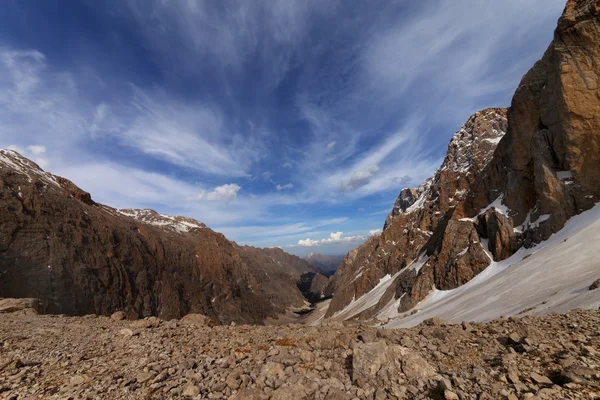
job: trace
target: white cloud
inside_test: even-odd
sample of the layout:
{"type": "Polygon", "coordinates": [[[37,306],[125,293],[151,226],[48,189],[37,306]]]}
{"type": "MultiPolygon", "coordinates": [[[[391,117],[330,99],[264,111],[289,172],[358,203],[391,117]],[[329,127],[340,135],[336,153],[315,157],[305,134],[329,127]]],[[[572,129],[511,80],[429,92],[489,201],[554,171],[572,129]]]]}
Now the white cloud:
{"type": "Polygon", "coordinates": [[[330,239],[336,241],[337,239],[337,241],[341,240],[341,235],[342,237],[343,232],[338,232],[334,233],[330,233],[330,239]]]}
{"type": "Polygon", "coordinates": [[[329,143],[328,143],[327,147],[327,151],[331,151],[335,147],[336,143],[337,142],[333,141],[329,143]]]}
{"type": "Polygon", "coordinates": [[[291,162],[287,162],[283,164],[283,167],[286,168],[290,168],[292,167],[292,163],[291,162]]]}
{"type": "Polygon", "coordinates": [[[241,187],[236,184],[226,184],[221,186],[215,187],[213,191],[207,192],[202,192],[195,198],[199,200],[218,201],[229,201],[237,198],[237,194],[241,187]]]}
{"type": "Polygon", "coordinates": [[[356,171],[349,180],[340,184],[340,190],[345,192],[352,191],[356,190],[368,184],[375,173],[379,171],[379,165],[371,165],[362,170],[356,171]]]}
{"type": "Polygon", "coordinates": [[[308,238],[299,240],[297,245],[281,246],[284,248],[291,248],[299,246],[302,247],[313,247],[323,245],[331,245],[344,243],[348,244],[355,243],[357,244],[366,240],[371,236],[375,235],[381,231],[380,229],[375,229],[370,231],[365,235],[358,235],[343,237],[343,232],[340,231],[336,232],[331,232],[328,238],[326,238],[319,240],[315,240],[308,238]]]}
{"type": "Polygon", "coordinates": [[[38,156],[46,152],[46,147],[41,145],[31,145],[26,148],[33,154],[33,155],[38,156]]]}
{"type": "Polygon", "coordinates": [[[374,236],[379,234],[382,233],[382,229],[380,228],[376,229],[374,229],[369,231],[369,236],[374,236]]]}
{"type": "Polygon", "coordinates": [[[309,238],[308,238],[304,240],[299,240],[298,243],[299,246],[310,247],[315,246],[319,244],[319,241],[313,240],[312,240],[309,238]]]}
{"type": "Polygon", "coordinates": [[[283,190],[292,189],[294,187],[293,184],[289,183],[288,184],[282,185],[277,184],[276,189],[279,191],[283,190]]]}

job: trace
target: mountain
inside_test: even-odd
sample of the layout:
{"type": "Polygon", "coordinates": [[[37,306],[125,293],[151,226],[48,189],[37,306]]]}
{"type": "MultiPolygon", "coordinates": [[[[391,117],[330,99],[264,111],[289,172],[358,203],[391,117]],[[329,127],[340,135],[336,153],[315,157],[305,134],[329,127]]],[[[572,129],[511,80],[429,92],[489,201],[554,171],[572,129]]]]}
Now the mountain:
{"type": "Polygon", "coordinates": [[[343,255],[336,256],[326,255],[314,252],[312,252],[303,258],[305,260],[322,274],[327,277],[333,275],[344,257],[343,255]]]}
{"type": "Polygon", "coordinates": [[[261,323],[268,318],[276,318],[291,308],[302,308],[307,303],[296,285],[302,274],[315,271],[306,261],[277,249],[260,249],[237,245],[195,219],[159,214],[151,210],[116,209],[94,202],[89,194],[66,179],[45,172],[37,165],[14,151],[0,149],[0,297],[31,297],[41,299],[44,312],[74,315],[91,314],[108,314],[121,309],[131,317],[157,316],[164,319],[176,318],[192,312],[204,314],[219,322],[261,323]]]}
{"type": "MultiPolygon", "coordinates": [[[[516,91],[509,109],[487,109],[474,114],[453,137],[441,167],[421,187],[403,189],[385,223],[383,232],[349,253],[331,279],[327,291],[333,295],[326,317],[368,318],[384,314],[397,315],[442,291],[447,292],[462,286],[483,272],[514,255],[520,249],[530,249],[562,229],[570,218],[592,208],[600,199],[600,100],[598,66],[600,62],[600,2],[585,0],[569,0],[560,19],[551,44],[541,60],[524,76],[516,91]]],[[[581,266],[572,266],[562,265],[564,272],[581,266]]],[[[556,274],[557,284],[561,283],[560,274],[556,274]]],[[[510,296],[510,289],[502,294],[510,296]]]]}

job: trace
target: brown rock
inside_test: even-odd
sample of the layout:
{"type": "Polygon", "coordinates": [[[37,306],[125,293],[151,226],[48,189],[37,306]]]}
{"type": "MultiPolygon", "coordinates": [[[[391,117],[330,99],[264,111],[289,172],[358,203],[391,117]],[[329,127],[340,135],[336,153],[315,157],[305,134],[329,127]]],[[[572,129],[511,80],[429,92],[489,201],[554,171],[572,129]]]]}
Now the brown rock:
{"type": "Polygon", "coordinates": [[[32,309],[39,313],[41,312],[41,308],[39,299],[35,298],[0,298],[0,313],[8,313],[26,310],[27,309],[32,309]]]}
{"type": "Polygon", "coordinates": [[[600,288],[600,279],[599,279],[595,281],[594,281],[590,287],[589,286],[589,290],[594,290],[600,288]]]}
{"type": "Polygon", "coordinates": [[[352,362],[352,377],[353,381],[368,381],[372,379],[377,375],[382,373],[392,376],[396,375],[401,372],[409,379],[414,380],[419,379],[430,378],[435,375],[435,371],[426,360],[416,353],[406,348],[396,345],[387,345],[382,342],[374,342],[372,343],[364,343],[358,344],[354,350],[354,354],[352,362]]]}
{"type": "Polygon", "coordinates": [[[188,397],[195,397],[199,395],[200,393],[200,389],[198,386],[192,385],[187,385],[186,387],[185,385],[183,392],[183,396],[188,397]]]}
{"type": "Polygon", "coordinates": [[[127,318],[126,314],[122,311],[118,311],[114,313],[113,313],[110,318],[117,321],[124,320],[127,318]]]}
{"type": "Polygon", "coordinates": [[[535,372],[532,372],[530,375],[532,381],[538,384],[547,385],[552,385],[553,383],[548,377],[541,375],[535,372]]]}

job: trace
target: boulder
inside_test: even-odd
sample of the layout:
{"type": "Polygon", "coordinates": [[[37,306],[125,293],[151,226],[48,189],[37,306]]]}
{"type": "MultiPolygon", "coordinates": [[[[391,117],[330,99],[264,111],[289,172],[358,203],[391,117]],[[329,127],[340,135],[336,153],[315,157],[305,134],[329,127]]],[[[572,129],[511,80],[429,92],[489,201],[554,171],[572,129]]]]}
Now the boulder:
{"type": "Polygon", "coordinates": [[[405,375],[409,380],[427,379],[432,377],[437,373],[434,369],[423,357],[407,348],[397,345],[388,345],[383,342],[373,342],[371,343],[360,343],[355,347],[352,362],[352,377],[353,381],[370,381],[374,379],[378,376],[385,376],[394,377],[401,373],[405,375]]]}
{"type": "Polygon", "coordinates": [[[127,319],[127,315],[122,311],[119,311],[115,312],[109,317],[113,320],[119,321],[127,319]]]}
{"type": "Polygon", "coordinates": [[[0,313],[10,313],[19,311],[23,311],[27,309],[31,309],[36,311],[37,313],[41,312],[40,300],[36,298],[0,298],[0,313]]]}
{"type": "Polygon", "coordinates": [[[213,321],[208,317],[204,315],[196,313],[191,313],[186,315],[181,319],[181,323],[185,325],[206,326],[211,326],[213,325],[213,321]]]}

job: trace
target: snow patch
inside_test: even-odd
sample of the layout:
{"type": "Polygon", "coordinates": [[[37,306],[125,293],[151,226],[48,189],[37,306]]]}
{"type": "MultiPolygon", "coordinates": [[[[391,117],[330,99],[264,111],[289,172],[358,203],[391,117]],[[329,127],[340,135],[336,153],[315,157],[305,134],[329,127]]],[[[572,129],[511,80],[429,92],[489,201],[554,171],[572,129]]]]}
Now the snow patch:
{"type": "MultiPolygon", "coordinates": [[[[600,203],[593,208],[572,218],[566,224],[563,229],[551,236],[548,240],[528,249],[522,248],[506,260],[491,263],[487,268],[466,284],[453,290],[443,291],[435,289],[413,309],[419,311],[413,315],[405,313],[384,326],[394,328],[415,326],[425,319],[433,317],[441,317],[452,323],[464,321],[486,321],[503,316],[516,315],[527,309],[531,309],[526,314],[542,315],[552,312],[566,312],[575,308],[600,308],[600,291],[588,291],[588,286],[598,277],[597,250],[600,246],[600,203]]],[[[482,240],[481,244],[491,260],[487,247],[487,241],[482,240]]]]}
{"type": "Polygon", "coordinates": [[[366,293],[357,299],[354,297],[352,301],[343,309],[335,313],[331,318],[334,319],[345,320],[351,318],[376,305],[386,291],[400,274],[402,272],[399,272],[393,275],[388,274],[381,278],[377,285],[370,291],[366,293]]]}
{"type": "Polygon", "coordinates": [[[480,210],[479,214],[477,215],[481,215],[483,214],[490,209],[494,208],[497,212],[503,215],[508,217],[509,210],[507,206],[503,204],[504,194],[501,194],[497,199],[486,207],[480,210]]]}

